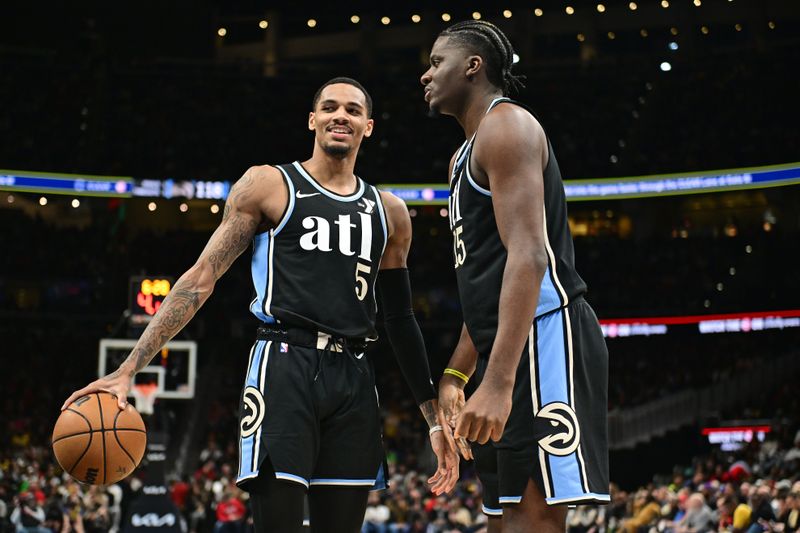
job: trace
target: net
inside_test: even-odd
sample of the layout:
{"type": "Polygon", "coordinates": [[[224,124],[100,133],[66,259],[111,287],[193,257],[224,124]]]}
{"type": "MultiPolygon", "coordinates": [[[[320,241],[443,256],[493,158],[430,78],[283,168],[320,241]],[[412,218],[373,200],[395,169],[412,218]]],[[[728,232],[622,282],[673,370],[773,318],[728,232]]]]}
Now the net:
{"type": "Polygon", "coordinates": [[[132,391],[135,401],[136,408],[139,413],[143,415],[152,415],[154,411],[154,404],[159,387],[156,383],[144,383],[140,384],[134,384],[132,391]]]}

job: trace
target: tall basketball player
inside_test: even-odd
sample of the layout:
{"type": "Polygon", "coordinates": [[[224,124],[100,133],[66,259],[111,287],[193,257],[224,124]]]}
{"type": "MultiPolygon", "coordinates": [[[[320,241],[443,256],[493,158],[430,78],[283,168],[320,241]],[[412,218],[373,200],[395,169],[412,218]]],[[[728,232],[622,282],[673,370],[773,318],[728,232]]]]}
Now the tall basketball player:
{"type": "Polygon", "coordinates": [[[404,203],[393,195],[378,190],[353,174],[359,145],[373,130],[371,97],[357,81],[347,78],[334,78],[317,90],[307,125],[315,134],[313,154],[307,161],[277,166],[252,166],[230,191],[222,221],[194,266],[181,276],[126,361],[115,372],[70,395],[64,406],[90,391],[103,390],[116,394],[122,407],[130,389],[132,378],[193,316],[233,261],[253,242],[252,275],[256,293],[249,310],[262,322],[250,354],[242,397],[238,483],[250,492],[256,527],[259,532],[295,532],[302,528],[304,500],[308,494],[312,531],[357,532],[361,528],[369,489],[383,487],[384,459],[373,368],[364,354],[366,342],[375,338],[376,284],[381,298],[387,333],[403,372],[430,428],[431,443],[438,460],[438,471],[428,480],[437,495],[452,489],[458,477],[458,456],[447,426],[440,421],[423,340],[411,306],[411,293],[406,261],[411,239],[411,221],[404,203]]]}
{"type": "Polygon", "coordinates": [[[564,188],[554,153],[540,123],[524,106],[504,96],[520,81],[511,73],[514,52],[508,39],[496,26],[479,20],[455,24],[438,35],[430,54],[430,67],[420,78],[431,110],[456,117],[467,138],[451,160],[449,209],[455,267],[464,320],[461,338],[439,384],[440,405],[453,425],[464,456],[471,456],[462,439],[470,440],[484,491],[484,512],[490,516],[491,531],[548,533],[565,531],[566,504],[608,502],[606,407],[607,385],[607,351],[597,319],[583,296],[586,286],[575,270],[573,245],[568,226],[564,188]],[[480,383],[464,405],[463,387],[470,378],[480,383]]]}

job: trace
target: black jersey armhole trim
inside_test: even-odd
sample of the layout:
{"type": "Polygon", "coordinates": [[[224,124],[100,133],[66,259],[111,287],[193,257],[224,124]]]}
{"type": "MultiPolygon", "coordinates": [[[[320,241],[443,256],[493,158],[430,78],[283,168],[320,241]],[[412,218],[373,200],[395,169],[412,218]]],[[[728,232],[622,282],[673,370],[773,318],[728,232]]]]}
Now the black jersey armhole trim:
{"type": "MultiPolygon", "coordinates": [[[[283,211],[278,220],[278,224],[274,227],[276,228],[280,226],[292,204],[291,193],[291,188],[287,182],[288,176],[281,170],[283,165],[268,165],[278,170],[282,178],[282,181],[287,193],[287,201],[283,211]]],[[[255,237],[262,235],[268,232],[275,228],[268,228],[264,230],[256,232],[254,236],[255,237]]]]}

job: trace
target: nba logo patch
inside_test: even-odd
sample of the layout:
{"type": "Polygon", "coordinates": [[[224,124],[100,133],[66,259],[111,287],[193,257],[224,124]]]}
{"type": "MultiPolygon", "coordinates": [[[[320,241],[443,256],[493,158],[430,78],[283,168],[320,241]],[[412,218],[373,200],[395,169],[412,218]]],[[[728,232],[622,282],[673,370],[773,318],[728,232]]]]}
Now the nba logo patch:
{"type": "Polygon", "coordinates": [[[283,353],[288,353],[288,344],[284,342],[281,342],[280,345],[280,352],[283,353]]]}

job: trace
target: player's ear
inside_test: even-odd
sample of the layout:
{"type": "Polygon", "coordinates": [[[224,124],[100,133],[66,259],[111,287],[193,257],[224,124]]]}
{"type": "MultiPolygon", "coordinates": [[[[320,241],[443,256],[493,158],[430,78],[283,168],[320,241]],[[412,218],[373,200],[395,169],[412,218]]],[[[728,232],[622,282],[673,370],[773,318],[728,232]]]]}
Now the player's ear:
{"type": "Polygon", "coordinates": [[[467,65],[468,67],[465,74],[467,78],[471,80],[478,72],[482,69],[483,63],[482,57],[477,55],[472,55],[467,58],[467,65]]]}
{"type": "Polygon", "coordinates": [[[372,119],[368,119],[366,125],[365,131],[364,133],[364,137],[370,137],[372,133],[374,126],[374,120],[372,119]]]}
{"type": "Polygon", "coordinates": [[[308,124],[308,128],[311,132],[315,130],[315,116],[314,112],[310,112],[309,115],[308,124]]]}

